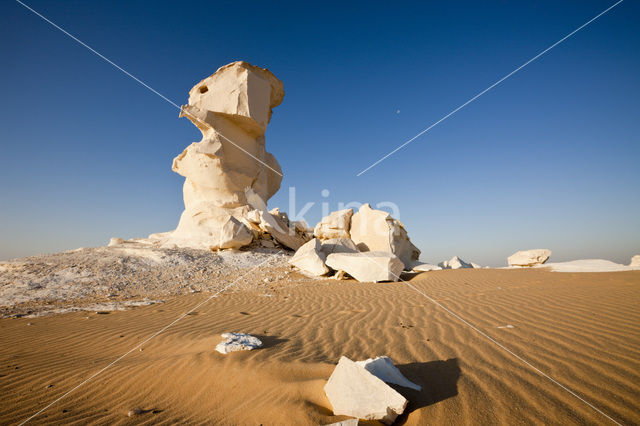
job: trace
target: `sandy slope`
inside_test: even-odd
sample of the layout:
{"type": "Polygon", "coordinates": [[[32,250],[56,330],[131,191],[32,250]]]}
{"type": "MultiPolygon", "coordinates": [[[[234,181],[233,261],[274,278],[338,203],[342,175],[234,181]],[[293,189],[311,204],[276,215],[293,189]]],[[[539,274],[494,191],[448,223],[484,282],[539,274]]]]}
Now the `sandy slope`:
{"type": "MultiPolygon", "coordinates": [[[[237,425],[325,424],[342,419],[333,416],[322,388],[341,354],[360,359],[389,354],[408,378],[424,387],[422,392],[396,388],[411,400],[407,415],[401,416],[399,424],[608,424],[609,420],[527,367],[401,283],[362,284],[351,281],[308,281],[301,278],[301,283],[273,284],[268,298],[260,288],[217,297],[174,326],[36,418],[33,423],[95,422],[99,424],[178,423],[237,425]],[[213,350],[223,331],[248,332],[262,337],[267,348],[223,356],[213,350]],[[150,411],[133,419],[126,417],[127,410],[137,406],[150,411]]],[[[554,273],[543,270],[448,270],[425,273],[412,279],[413,284],[573,390],[622,424],[640,424],[640,272],[581,274],[554,273]]],[[[203,293],[169,298],[166,303],[106,314],[73,313],[39,318],[0,319],[0,423],[18,423],[207,297],[203,293]]]]}

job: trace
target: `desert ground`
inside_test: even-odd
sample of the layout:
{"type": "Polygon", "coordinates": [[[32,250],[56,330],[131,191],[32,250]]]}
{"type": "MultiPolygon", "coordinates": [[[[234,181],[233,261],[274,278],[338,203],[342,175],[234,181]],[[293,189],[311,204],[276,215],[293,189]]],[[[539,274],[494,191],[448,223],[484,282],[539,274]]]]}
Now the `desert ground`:
{"type": "MultiPolygon", "coordinates": [[[[218,295],[32,419],[32,424],[170,424],[179,423],[233,425],[329,424],[347,418],[334,415],[322,389],[341,355],[357,360],[382,355],[390,356],[404,375],[424,389],[417,391],[394,386],[410,403],[396,424],[612,424],[610,420],[537,372],[402,282],[360,283],[353,280],[311,279],[293,270],[285,261],[270,266],[272,279],[263,279],[265,274],[247,276],[243,283],[218,295]],[[214,350],[222,332],[248,332],[263,340],[264,348],[222,355],[214,350]],[[126,414],[138,406],[144,412],[131,418],[126,414]]],[[[405,277],[409,283],[586,400],[620,424],[640,424],[640,271],[601,273],[560,273],[542,269],[465,269],[432,271],[405,277]]],[[[146,306],[129,306],[125,310],[69,312],[45,315],[7,314],[0,323],[0,424],[19,424],[124,354],[239,276],[211,276],[212,288],[166,295],[162,301],[146,306]]]]}

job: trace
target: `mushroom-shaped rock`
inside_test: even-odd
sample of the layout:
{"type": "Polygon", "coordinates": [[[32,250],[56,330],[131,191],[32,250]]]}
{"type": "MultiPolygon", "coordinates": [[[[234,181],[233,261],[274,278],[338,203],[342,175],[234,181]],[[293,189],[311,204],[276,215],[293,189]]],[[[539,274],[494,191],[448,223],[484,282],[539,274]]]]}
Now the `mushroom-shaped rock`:
{"type": "Polygon", "coordinates": [[[382,251],[394,253],[406,266],[419,259],[420,250],[412,244],[404,227],[400,221],[391,217],[389,213],[379,210],[372,209],[369,204],[365,204],[352,216],[350,230],[351,238],[357,246],[360,251],[382,251]]]}
{"type": "Polygon", "coordinates": [[[339,211],[333,212],[329,215],[324,217],[316,226],[314,230],[314,235],[315,237],[323,240],[337,238],[350,238],[350,230],[351,220],[353,213],[353,209],[345,209],[339,211]]]}
{"type": "Polygon", "coordinates": [[[466,262],[457,256],[454,257],[447,261],[440,262],[438,265],[441,269],[459,269],[474,268],[473,264],[466,262]]]}
{"type": "Polygon", "coordinates": [[[315,238],[312,239],[300,247],[289,261],[293,265],[305,272],[318,276],[327,274],[329,270],[325,264],[326,255],[321,250],[321,246],[319,240],[315,238]]]}
{"type": "Polygon", "coordinates": [[[333,269],[338,271],[342,270],[360,282],[369,282],[398,281],[403,270],[404,266],[400,259],[392,253],[386,252],[365,252],[363,253],[334,253],[327,256],[326,265],[333,269]]]}
{"type": "Polygon", "coordinates": [[[351,239],[347,238],[334,238],[323,241],[321,247],[321,251],[328,255],[334,253],[357,253],[358,251],[357,247],[351,239]]]}
{"type": "Polygon", "coordinates": [[[404,397],[373,374],[346,357],[342,356],[324,388],[326,394],[332,406],[335,415],[345,415],[367,420],[377,420],[387,424],[392,424],[398,415],[403,413],[408,401],[404,397]]]}
{"type": "Polygon", "coordinates": [[[533,250],[519,251],[508,257],[508,264],[511,266],[523,266],[521,267],[539,265],[543,264],[548,260],[552,253],[549,249],[534,249],[533,250]]]}
{"type": "Polygon", "coordinates": [[[266,151],[264,134],[272,114],[272,109],[281,103],[284,95],[282,82],[269,71],[239,60],[220,68],[213,74],[195,85],[190,91],[188,104],[182,107],[180,116],[188,118],[202,133],[202,140],[189,146],[173,160],[172,170],[186,178],[183,187],[185,210],[180,219],[177,229],[162,238],[181,247],[210,248],[249,244],[256,235],[244,239],[233,238],[229,244],[221,244],[222,234],[228,231],[224,226],[238,227],[229,225],[229,215],[242,223],[249,212],[257,208],[265,209],[267,200],[278,191],[282,178],[281,168],[273,155],[266,151]]]}

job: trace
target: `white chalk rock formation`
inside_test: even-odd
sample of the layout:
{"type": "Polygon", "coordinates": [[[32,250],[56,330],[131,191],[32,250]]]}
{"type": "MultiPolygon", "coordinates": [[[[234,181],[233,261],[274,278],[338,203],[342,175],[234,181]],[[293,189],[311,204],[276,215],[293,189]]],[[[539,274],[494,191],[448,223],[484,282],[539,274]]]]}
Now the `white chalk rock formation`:
{"type": "Polygon", "coordinates": [[[413,389],[419,391],[421,390],[421,386],[409,381],[397,368],[389,357],[385,356],[381,356],[374,358],[370,358],[363,361],[356,361],[356,364],[362,367],[386,383],[390,383],[413,389]]]}
{"type": "Polygon", "coordinates": [[[640,268],[640,255],[636,255],[632,257],[629,266],[632,267],[636,268],[634,267],[640,268]]]}
{"type": "Polygon", "coordinates": [[[351,238],[360,251],[379,251],[390,252],[396,255],[406,266],[419,259],[420,250],[412,244],[404,227],[400,221],[391,217],[389,213],[379,210],[372,209],[369,204],[365,204],[352,216],[350,230],[351,238]]]}
{"type": "Polygon", "coordinates": [[[321,250],[327,255],[334,253],[357,253],[358,251],[357,247],[351,239],[347,238],[331,238],[333,239],[324,240],[321,246],[321,250]]]}
{"type": "Polygon", "coordinates": [[[324,388],[326,394],[332,406],[335,415],[345,415],[367,420],[377,420],[387,424],[392,424],[398,416],[403,413],[408,401],[396,391],[374,375],[348,358],[342,356],[324,388]]]}
{"type": "Polygon", "coordinates": [[[522,266],[522,267],[539,265],[543,264],[548,260],[552,253],[549,249],[534,249],[533,250],[519,251],[508,257],[508,262],[509,266],[522,266]]]}
{"type": "Polygon", "coordinates": [[[399,277],[403,270],[404,266],[401,260],[392,253],[376,251],[375,252],[353,253],[334,253],[327,256],[326,265],[335,270],[345,272],[360,282],[369,282],[398,281],[399,277]]]}
{"type": "MultiPolygon", "coordinates": [[[[459,256],[455,256],[447,261],[439,262],[438,266],[443,269],[457,269],[474,268],[473,264],[466,262],[458,257],[459,256]]],[[[481,267],[478,264],[477,267],[481,267]]]]}
{"type": "Polygon", "coordinates": [[[303,271],[313,275],[319,276],[327,274],[329,272],[329,268],[325,264],[326,254],[322,252],[320,242],[317,238],[313,238],[313,239],[301,246],[289,261],[293,265],[303,271]]]}
{"type": "Polygon", "coordinates": [[[322,240],[338,238],[350,238],[350,230],[351,220],[353,213],[353,209],[346,209],[344,210],[336,211],[325,217],[317,224],[314,230],[314,236],[322,240]]]}
{"type": "Polygon", "coordinates": [[[203,134],[202,140],[189,146],[173,160],[172,170],[186,178],[183,189],[185,209],[176,230],[167,234],[159,234],[159,238],[165,238],[178,246],[211,249],[236,248],[249,244],[255,236],[246,222],[247,215],[257,208],[266,211],[266,201],[279,190],[282,177],[280,167],[274,156],[265,150],[265,131],[272,114],[272,109],[281,103],[284,95],[283,84],[269,71],[241,61],[223,66],[212,75],[195,85],[189,93],[188,105],[183,106],[180,115],[189,119],[203,134]]]}
{"type": "Polygon", "coordinates": [[[252,350],[262,346],[262,342],[257,337],[242,333],[223,333],[222,336],[224,340],[216,346],[216,351],[225,354],[232,352],[246,350],[252,350]]]}

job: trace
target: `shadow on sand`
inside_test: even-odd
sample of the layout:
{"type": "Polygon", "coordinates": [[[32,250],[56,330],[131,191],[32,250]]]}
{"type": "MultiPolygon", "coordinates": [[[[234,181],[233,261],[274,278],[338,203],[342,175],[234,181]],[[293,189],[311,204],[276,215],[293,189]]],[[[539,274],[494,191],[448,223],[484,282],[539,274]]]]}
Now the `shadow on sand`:
{"type": "Polygon", "coordinates": [[[445,361],[435,361],[397,365],[397,367],[405,377],[423,388],[419,391],[390,384],[395,389],[405,397],[409,402],[405,412],[396,420],[396,424],[406,424],[408,414],[416,410],[458,395],[457,384],[458,380],[461,374],[457,358],[453,358],[445,361]]]}
{"type": "Polygon", "coordinates": [[[256,334],[251,334],[256,337],[261,341],[263,345],[262,346],[263,349],[270,348],[282,343],[289,341],[289,339],[280,338],[273,336],[262,335],[256,334]]]}

